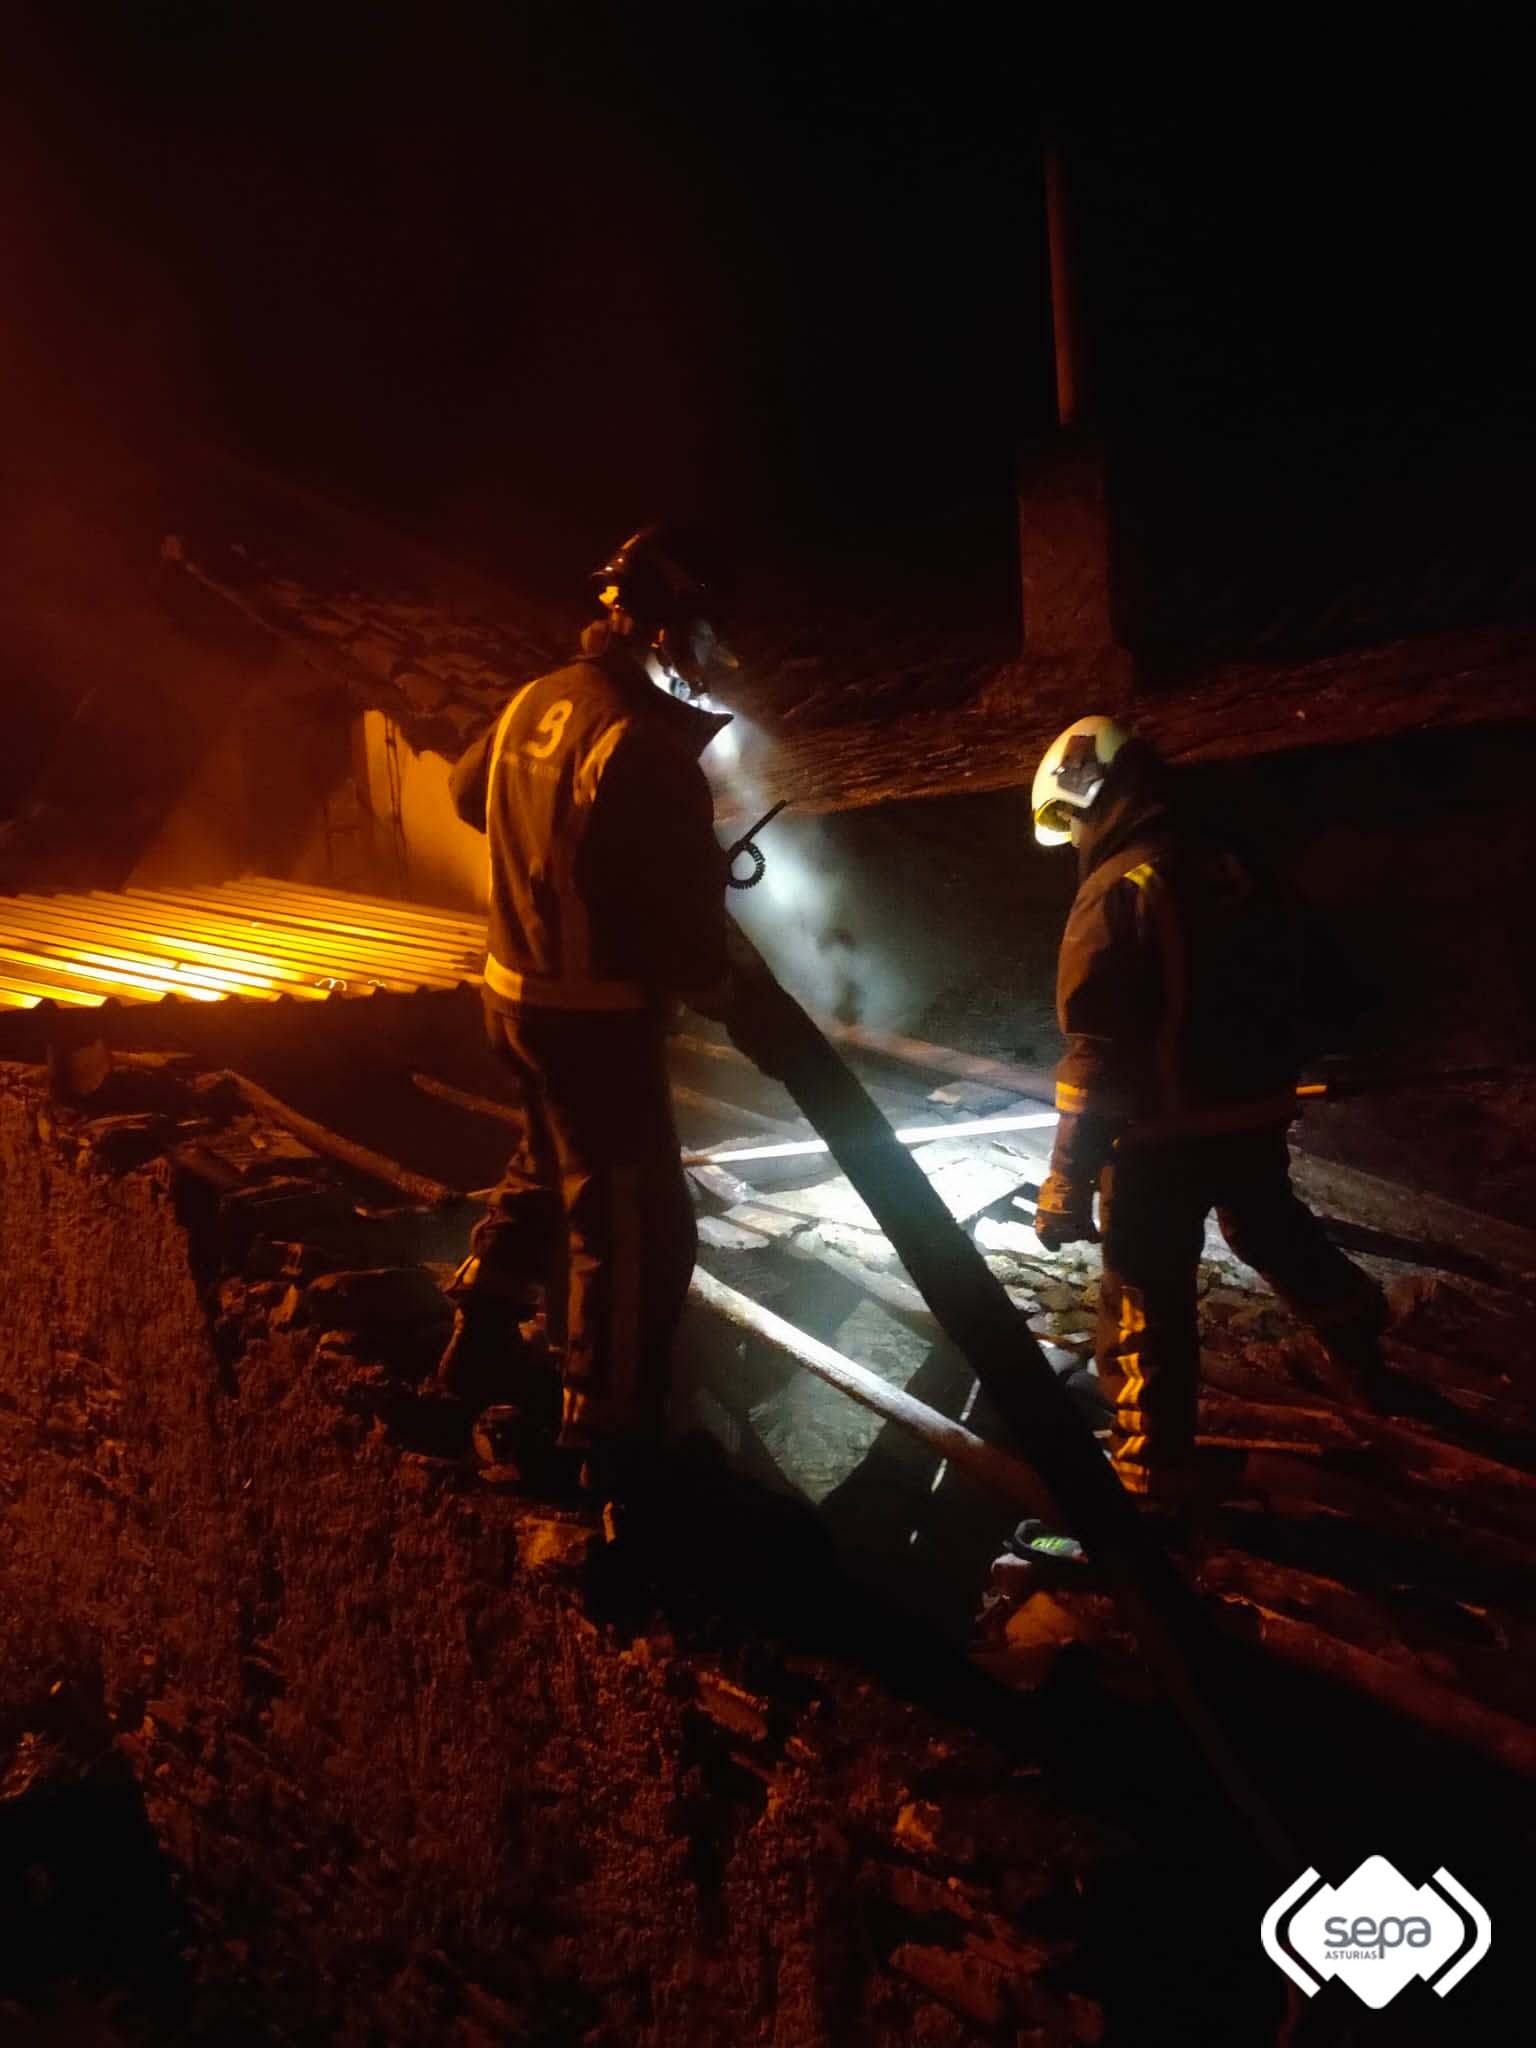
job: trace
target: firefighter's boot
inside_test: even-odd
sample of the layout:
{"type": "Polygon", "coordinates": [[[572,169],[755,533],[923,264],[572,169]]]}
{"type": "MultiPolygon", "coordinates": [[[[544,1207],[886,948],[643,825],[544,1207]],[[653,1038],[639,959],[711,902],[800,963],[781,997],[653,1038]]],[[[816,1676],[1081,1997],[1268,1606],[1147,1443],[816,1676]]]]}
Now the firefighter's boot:
{"type": "MultiPolygon", "coordinates": [[[[1098,1591],[1106,1582],[1103,1573],[1090,1558],[1083,1544],[1076,1537],[1054,1531],[1044,1521],[1024,1520],[1006,1541],[1004,1557],[997,1561],[1006,1569],[997,1576],[1001,1583],[1012,1579],[1020,1591],[1042,1587],[1098,1591]],[[1015,1575],[1007,1568],[1015,1563],[1024,1568],[1015,1575]]],[[[1204,1508],[1188,1502],[1176,1508],[1138,1508],[1138,1519],[1160,1544],[1183,1558],[1203,1547],[1206,1540],[1204,1508]]]]}
{"type": "MultiPolygon", "coordinates": [[[[1217,1544],[1222,1508],[1247,1491],[1247,1454],[1224,1447],[1200,1446],[1190,1463],[1177,1499],[1136,1501],[1137,1520],[1156,1541],[1186,1567],[1194,1567],[1217,1544]]],[[[1101,1576],[1078,1538],[1053,1531],[1046,1521],[1027,1519],[1019,1523],[1005,1545],[1000,1581],[1013,1577],[1015,1584],[1087,1588],[1101,1583],[1101,1576]]]]}
{"type": "Polygon", "coordinates": [[[444,1291],[454,1308],[453,1327],[428,1389],[439,1398],[456,1401],[474,1415],[492,1406],[516,1402],[525,1345],[522,1327],[533,1311],[526,1291],[488,1281],[479,1258],[472,1256],[464,1261],[444,1291]]]}
{"type": "Polygon", "coordinates": [[[1095,1579],[1085,1548],[1076,1537],[1052,1531],[1047,1523],[1036,1519],[1027,1519],[1020,1522],[1006,1543],[1006,1551],[1029,1566],[1034,1581],[1086,1585],[1095,1579]]]}

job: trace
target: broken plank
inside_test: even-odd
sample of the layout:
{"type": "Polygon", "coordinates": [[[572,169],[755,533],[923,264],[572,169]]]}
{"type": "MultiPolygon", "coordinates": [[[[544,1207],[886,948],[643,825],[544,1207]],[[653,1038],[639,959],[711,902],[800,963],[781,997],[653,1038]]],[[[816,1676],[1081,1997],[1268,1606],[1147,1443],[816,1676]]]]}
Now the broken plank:
{"type": "Polygon", "coordinates": [[[1255,1617],[1261,1646],[1280,1657],[1363,1693],[1434,1735],[1475,1750],[1500,1767],[1527,1776],[1536,1776],[1536,1730],[1511,1716],[1487,1706],[1428,1675],[1419,1659],[1398,1661],[1343,1641],[1315,1626],[1239,1594],[1229,1597],[1226,1603],[1255,1617]]]}
{"type": "Polygon", "coordinates": [[[754,1065],[734,1045],[679,1032],[667,1035],[666,1045],[670,1048],[744,1067],[754,1065]]]}
{"type": "MultiPolygon", "coordinates": [[[[1420,1545],[1429,1537],[1438,1556],[1454,1555],[1458,1573],[1469,1566],[1487,1581],[1506,1589],[1520,1587],[1519,1597],[1528,1601],[1536,1590],[1536,1543],[1466,1520],[1464,1503],[1447,1501],[1433,1518],[1426,1518],[1419,1499],[1400,1496],[1357,1471],[1329,1463],[1325,1452],[1292,1442],[1264,1445],[1255,1439],[1249,1448],[1240,1490],[1263,1500],[1267,1511],[1300,1522],[1320,1521],[1343,1529],[1355,1525],[1381,1531],[1400,1543],[1420,1545]]],[[[1203,1439],[1241,1446],[1241,1438],[1203,1439]]]]}
{"type": "Polygon", "coordinates": [[[929,1090],[928,1101],[962,1111],[972,1116],[980,1116],[1002,1112],[1017,1105],[1017,1098],[1014,1092],[997,1086],[968,1081],[952,1081],[929,1090]]]}
{"type": "Polygon", "coordinates": [[[748,1200],[734,1205],[725,1212],[724,1221],[774,1239],[788,1239],[807,1228],[806,1219],[768,1204],[748,1200]]]}
{"type": "Polygon", "coordinates": [[[1294,1405],[1256,1401],[1202,1388],[1199,1403],[1200,1426],[1212,1436],[1262,1437],[1318,1451],[1357,1452],[1361,1442],[1347,1415],[1331,1407],[1294,1405]]]}
{"type": "Polygon", "coordinates": [[[1049,1070],[966,1053],[870,1026],[842,1024],[819,1016],[815,1020],[826,1037],[841,1044],[875,1053],[921,1070],[959,1080],[988,1084],[1047,1102],[1054,1100],[1054,1079],[1049,1070]]]}
{"type": "Polygon", "coordinates": [[[774,1206],[812,1222],[826,1221],[855,1226],[872,1233],[879,1231],[876,1219],[844,1175],[837,1174],[807,1188],[777,1190],[774,1206]]]}
{"type": "Polygon", "coordinates": [[[894,1247],[886,1236],[877,1229],[869,1229],[824,1220],[814,1227],[817,1240],[862,1266],[885,1272],[901,1271],[901,1263],[894,1247]]]}
{"type": "Polygon", "coordinates": [[[685,1162],[689,1179],[712,1198],[729,1206],[754,1200],[756,1192],[750,1185],[721,1167],[703,1162],[693,1163],[685,1162]]]}
{"type": "Polygon", "coordinates": [[[881,1270],[829,1244],[819,1229],[811,1229],[796,1238],[788,1248],[797,1256],[824,1264],[886,1307],[938,1334],[938,1325],[919,1290],[897,1272],[881,1270]]]}
{"type": "Polygon", "coordinates": [[[461,1192],[351,1140],[308,1117],[245,1076],[232,1072],[230,1078],[249,1107],[285,1126],[308,1145],[365,1176],[394,1187],[414,1204],[434,1208],[452,1207],[468,1198],[461,1192]]]}
{"type": "MultiPolygon", "coordinates": [[[[669,1083],[675,1103],[729,1123],[747,1125],[756,1133],[766,1133],[780,1139],[793,1139],[804,1135],[807,1127],[717,1098],[673,1080],[669,1083]]],[[[749,1145],[762,1139],[749,1137],[721,1139],[713,1149],[723,1149],[735,1145],[749,1145]]]]}
{"type": "Polygon", "coordinates": [[[1481,1502],[1526,1516],[1536,1516],[1536,1476],[1516,1467],[1453,1444],[1410,1425],[1362,1413],[1353,1418],[1362,1445],[1414,1479],[1448,1491],[1469,1492],[1481,1502]]]}
{"type": "Polygon", "coordinates": [[[521,1113],[512,1105],[465,1090],[427,1074],[414,1072],[410,1076],[412,1085],[422,1092],[479,1116],[511,1125],[521,1125],[521,1113]]]}
{"type": "Polygon", "coordinates": [[[770,1243],[769,1237],[729,1218],[706,1215],[697,1220],[697,1235],[701,1243],[715,1249],[737,1251],[761,1249],[770,1243]]]}
{"type": "Polygon", "coordinates": [[[1397,1233],[1407,1225],[1409,1233],[1428,1246],[1451,1246],[1499,1269],[1504,1285],[1514,1284],[1526,1293],[1536,1282],[1536,1233],[1499,1217],[1487,1215],[1426,1192],[1292,1148],[1292,1176],[1298,1191],[1311,1207],[1332,1217],[1397,1233]]]}

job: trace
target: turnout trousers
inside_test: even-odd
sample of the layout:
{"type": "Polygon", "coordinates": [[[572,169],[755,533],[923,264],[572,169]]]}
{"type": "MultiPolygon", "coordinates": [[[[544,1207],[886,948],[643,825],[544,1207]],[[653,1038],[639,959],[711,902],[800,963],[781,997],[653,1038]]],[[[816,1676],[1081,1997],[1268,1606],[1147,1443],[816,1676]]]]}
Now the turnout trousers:
{"type": "Polygon", "coordinates": [[[491,1041],[512,1077],[520,1121],[516,1143],[487,1215],[476,1228],[470,1248],[481,1261],[481,1285],[506,1290],[535,1277],[544,1280],[549,1343],[563,1365],[561,1444],[578,1450],[621,1437],[653,1437],[662,1431],[670,1387],[671,1348],[687,1297],[697,1244],[693,1208],[681,1166],[659,1019],[645,1011],[572,1012],[523,1005],[508,1011],[486,1006],[491,1041]]]}
{"type": "Polygon", "coordinates": [[[1373,1345],[1386,1319],[1386,1302],[1377,1284],[1332,1244],[1320,1223],[1292,1191],[1284,1127],[1249,1133],[1117,1148],[1100,1179],[1100,1218],[1103,1264],[1095,1350],[1102,1391],[1113,1411],[1110,1438],[1111,1461],[1127,1492],[1176,1509],[1189,1500],[1194,1460],[1200,1355],[1197,1316],[1197,1279],[1207,1215],[1214,1209],[1223,1235],[1236,1258],[1256,1269],[1287,1306],[1316,1332],[1325,1349],[1348,1358],[1373,1345]]]}

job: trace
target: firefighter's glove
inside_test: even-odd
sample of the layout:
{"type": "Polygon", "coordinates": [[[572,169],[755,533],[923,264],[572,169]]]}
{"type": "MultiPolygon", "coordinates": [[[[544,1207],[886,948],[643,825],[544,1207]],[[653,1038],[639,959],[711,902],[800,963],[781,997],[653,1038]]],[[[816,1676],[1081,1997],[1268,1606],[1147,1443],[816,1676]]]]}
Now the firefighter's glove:
{"type": "Polygon", "coordinates": [[[784,1015],[788,1002],[766,962],[732,920],[728,925],[726,974],[717,988],[707,993],[703,1004],[690,996],[693,1006],[723,1023],[731,1042],[764,1073],[782,1079],[786,1053],[784,1015]]]}
{"type": "Polygon", "coordinates": [[[712,981],[693,984],[681,991],[681,999],[689,1009],[711,1020],[728,1025],[733,1015],[742,1005],[751,982],[755,976],[769,977],[769,971],[761,956],[732,920],[727,919],[720,959],[720,971],[712,981]]]}
{"type": "Polygon", "coordinates": [[[1096,1243],[1098,1235],[1093,1220],[1093,1183],[1078,1181],[1054,1172],[1048,1175],[1038,1194],[1034,1226],[1037,1237],[1045,1250],[1054,1252],[1076,1242],[1096,1243]]]}
{"type": "Polygon", "coordinates": [[[734,976],[724,1020],[726,1031],[733,1044],[764,1074],[781,1081],[785,1076],[789,1049],[783,1030],[785,999],[776,982],[749,972],[734,976]]]}

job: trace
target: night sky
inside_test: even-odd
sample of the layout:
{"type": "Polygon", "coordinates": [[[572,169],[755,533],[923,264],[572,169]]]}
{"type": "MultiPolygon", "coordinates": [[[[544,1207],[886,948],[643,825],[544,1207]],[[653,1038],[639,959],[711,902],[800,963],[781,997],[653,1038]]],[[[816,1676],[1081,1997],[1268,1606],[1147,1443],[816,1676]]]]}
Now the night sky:
{"type": "Polygon", "coordinates": [[[649,510],[702,512],[758,530],[857,538],[865,528],[937,530],[1007,506],[1018,426],[1047,402],[1034,126],[973,35],[926,36],[874,8],[638,9],[577,6],[316,11],[318,27],[279,7],[150,7],[38,26],[30,118],[36,161],[69,168],[67,191],[47,180],[49,313],[84,376],[133,370],[140,389],[279,464],[348,487],[389,513],[480,552],[591,553],[649,510]]]}
{"type": "MultiPolygon", "coordinates": [[[[58,389],[152,432],[173,421],[343,492],[470,558],[559,581],[649,513],[704,514],[750,550],[784,558],[982,565],[1000,606],[1012,606],[1012,498],[1018,455],[1052,420],[1039,158],[1042,109],[1056,98],[1022,12],[862,5],[290,7],[281,4],[86,6],[33,7],[15,65],[4,224],[30,316],[24,338],[58,389]]],[[[1082,104],[1059,118],[1076,154],[1084,297],[1096,346],[1094,391],[1103,416],[1126,423],[1273,419],[1331,409],[1350,417],[1513,406],[1530,377],[1520,232],[1531,183],[1515,130],[1438,120],[1387,95],[1367,106],[1082,104]]]]}

